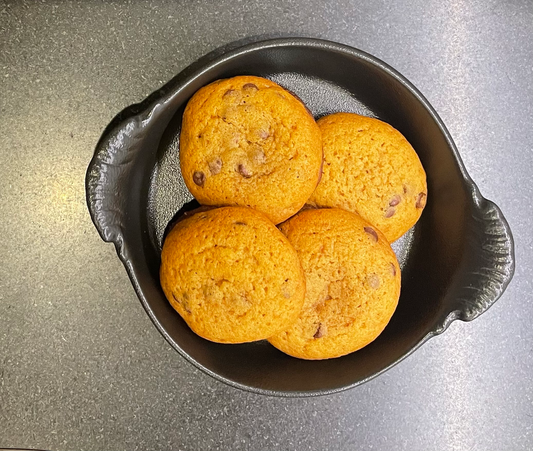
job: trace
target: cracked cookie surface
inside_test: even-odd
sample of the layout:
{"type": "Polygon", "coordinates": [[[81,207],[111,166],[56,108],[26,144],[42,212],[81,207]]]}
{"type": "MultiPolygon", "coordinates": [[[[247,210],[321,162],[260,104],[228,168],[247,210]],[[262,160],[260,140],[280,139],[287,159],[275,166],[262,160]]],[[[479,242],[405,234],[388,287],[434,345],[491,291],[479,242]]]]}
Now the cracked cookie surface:
{"type": "Polygon", "coordinates": [[[276,225],[296,213],[303,206],[318,184],[322,162],[322,144],[320,130],[303,103],[282,87],[267,79],[251,76],[239,76],[229,79],[219,80],[200,89],[190,100],[185,109],[180,137],[180,164],[185,183],[196,199],[203,205],[236,205],[250,207],[262,212],[276,225]]]}
{"type": "Polygon", "coordinates": [[[305,281],[302,268],[295,250],[284,235],[262,214],[251,209],[240,207],[224,207],[199,212],[176,223],[165,239],[162,251],[160,274],[161,285],[169,302],[195,333],[209,340],[222,343],[241,343],[264,339],[288,327],[297,317],[303,304],[305,289],[305,281]]]}
{"type": "Polygon", "coordinates": [[[322,133],[324,156],[324,163],[322,179],[309,200],[309,204],[318,207],[336,207],[358,213],[365,219],[381,230],[390,242],[396,240],[406,232],[418,221],[426,204],[427,194],[426,174],[414,149],[401,133],[388,124],[376,119],[349,113],[336,113],[322,118],[317,121],[322,133]]]}
{"type": "Polygon", "coordinates": [[[323,359],[339,357],[355,351],[365,346],[378,337],[388,323],[395,310],[399,298],[401,281],[400,269],[395,254],[383,234],[355,213],[333,208],[304,210],[282,224],[280,228],[297,251],[306,277],[306,293],[304,305],[296,322],[284,331],[269,338],[269,342],[280,350],[295,357],[306,359],[323,359]]]}

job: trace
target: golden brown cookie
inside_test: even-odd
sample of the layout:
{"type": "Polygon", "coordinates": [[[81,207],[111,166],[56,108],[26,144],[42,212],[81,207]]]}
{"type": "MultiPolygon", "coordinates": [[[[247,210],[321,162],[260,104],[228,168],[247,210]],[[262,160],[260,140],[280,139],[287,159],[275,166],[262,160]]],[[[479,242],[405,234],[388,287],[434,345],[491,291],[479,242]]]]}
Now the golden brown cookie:
{"type": "Polygon", "coordinates": [[[399,238],[417,222],[426,203],[427,195],[426,175],[416,152],[402,134],[391,126],[379,120],[351,113],[337,113],[321,118],[317,122],[322,132],[324,155],[324,167],[321,181],[309,200],[309,204],[320,207],[337,207],[357,213],[381,230],[390,242],[399,238]]]}
{"type": "Polygon", "coordinates": [[[288,327],[297,317],[303,304],[305,289],[305,280],[297,254],[284,235],[261,213],[242,207],[223,207],[197,213],[176,223],[164,241],[160,274],[161,285],[168,300],[195,333],[209,340],[222,343],[240,343],[264,339],[288,327]]]}
{"type": "Polygon", "coordinates": [[[317,185],[322,161],[322,147],[320,130],[302,102],[274,82],[263,78],[250,76],[239,76],[229,79],[219,80],[200,89],[189,101],[184,112],[180,140],[180,158],[181,170],[187,187],[200,203],[206,205],[233,205],[248,206],[264,213],[276,224],[295,214],[305,203],[317,185]]]}
{"type": "Polygon", "coordinates": [[[269,342],[280,350],[295,357],[306,359],[323,359],[339,357],[357,350],[372,342],[385,328],[396,308],[400,292],[401,275],[396,256],[382,233],[356,214],[339,209],[309,209],[301,212],[282,224],[280,228],[297,251],[306,277],[306,293],[304,305],[297,321],[286,330],[269,338],[269,342]]]}

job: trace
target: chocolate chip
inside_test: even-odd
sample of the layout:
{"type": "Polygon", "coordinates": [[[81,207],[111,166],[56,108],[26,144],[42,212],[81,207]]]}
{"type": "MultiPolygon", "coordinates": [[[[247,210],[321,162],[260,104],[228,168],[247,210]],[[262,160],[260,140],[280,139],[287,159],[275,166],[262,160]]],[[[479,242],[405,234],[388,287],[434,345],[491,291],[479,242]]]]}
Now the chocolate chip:
{"type": "Polygon", "coordinates": [[[206,177],[204,173],[200,171],[196,171],[193,175],[193,180],[195,184],[199,186],[203,186],[206,180],[206,177]]]}
{"type": "Polygon", "coordinates": [[[425,207],[427,199],[427,197],[426,193],[422,192],[418,194],[416,202],[416,208],[420,208],[420,209],[425,207]]]}
{"type": "Polygon", "coordinates": [[[389,203],[389,206],[393,207],[398,205],[401,201],[401,199],[400,195],[396,194],[391,199],[389,203]]]}
{"type": "Polygon", "coordinates": [[[239,141],[240,143],[241,135],[238,133],[234,133],[227,142],[227,145],[230,149],[239,147],[239,141]]]}
{"type": "Polygon", "coordinates": [[[208,163],[209,169],[212,175],[216,175],[220,173],[223,165],[223,163],[220,157],[216,157],[215,159],[208,163]]]}
{"type": "Polygon", "coordinates": [[[241,309],[249,310],[251,306],[251,302],[248,298],[247,293],[243,292],[245,293],[240,293],[236,294],[231,297],[231,301],[235,304],[236,304],[236,308],[241,309]]]}
{"type": "Polygon", "coordinates": [[[371,237],[372,241],[377,242],[378,240],[378,235],[376,231],[371,227],[367,227],[369,226],[365,227],[364,226],[364,231],[371,237]]]}
{"type": "Polygon", "coordinates": [[[396,267],[394,264],[394,263],[391,262],[390,265],[390,271],[393,277],[395,277],[397,272],[396,267]]]}
{"type": "Polygon", "coordinates": [[[325,324],[319,323],[318,327],[313,337],[314,338],[316,339],[321,338],[326,335],[327,335],[327,327],[325,324]]]}
{"type": "Polygon", "coordinates": [[[223,98],[227,98],[235,96],[237,93],[237,91],[232,89],[228,89],[223,95],[223,98]]]}
{"type": "Polygon", "coordinates": [[[406,194],[408,193],[408,189],[409,189],[407,185],[405,184],[403,184],[403,193],[406,194]]]}
{"type": "Polygon", "coordinates": [[[199,207],[194,209],[183,213],[183,219],[193,216],[197,214],[199,219],[206,219],[208,215],[204,213],[207,211],[209,211],[215,208],[216,207],[210,206],[201,206],[199,207]]]}
{"type": "Polygon", "coordinates": [[[173,292],[172,295],[172,296],[177,303],[182,306],[187,313],[191,313],[191,311],[188,302],[189,297],[188,296],[185,292],[183,295],[183,300],[178,298],[173,292]]]}
{"type": "Polygon", "coordinates": [[[207,219],[208,215],[205,212],[213,209],[217,207],[209,206],[201,206],[192,210],[180,212],[172,219],[167,228],[168,231],[172,230],[173,227],[182,221],[191,217],[197,215],[197,218],[202,220],[207,219]]]}
{"type": "Polygon", "coordinates": [[[249,178],[252,177],[252,174],[243,164],[239,164],[237,170],[238,168],[238,172],[245,178],[249,178]]]}
{"type": "Polygon", "coordinates": [[[244,226],[248,225],[246,223],[241,221],[238,221],[233,224],[237,225],[244,226]]]}
{"type": "Polygon", "coordinates": [[[258,89],[258,88],[255,84],[251,83],[247,83],[243,85],[242,89],[245,90],[250,90],[257,91],[258,89]]]}
{"type": "Polygon", "coordinates": [[[393,207],[389,207],[385,212],[384,216],[385,218],[389,218],[393,216],[396,212],[395,208],[393,207]]]}
{"type": "Polygon", "coordinates": [[[380,281],[379,276],[376,275],[376,274],[372,274],[368,276],[368,283],[370,287],[374,289],[378,289],[380,285],[380,281]]]}
{"type": "Polygon", "coordinates": [[[254,162],[258,164],[264,164],[266,161],[266,157],[262,149],[258,148],[259,149],[255,149],[252,156],[254,162]]]}

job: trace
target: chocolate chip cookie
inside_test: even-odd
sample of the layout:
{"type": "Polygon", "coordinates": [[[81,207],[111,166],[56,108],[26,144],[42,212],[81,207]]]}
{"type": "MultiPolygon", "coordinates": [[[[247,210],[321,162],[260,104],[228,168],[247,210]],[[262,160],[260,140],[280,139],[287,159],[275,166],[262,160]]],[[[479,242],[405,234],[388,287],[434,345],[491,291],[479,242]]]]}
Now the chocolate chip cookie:
{"type": "Polygon", "coordinates": [[[393,315],[399,299],[401,280],[400,269],[395,255],[383,234],[358,215],[344,210],[333,209],[310,209],[302,211],[282,224],[280,228],[295,248],[302,264],[306,279],[306,292],[304,305],[296,322],[284,331],[269,338],[269,342],[278,349],[292,356],[304,359],[325,359],[339,357],[355,351],[367,345],[379,336],[393,315]]]}
{"type": "Polygon", "coordinates": [[[180,166],[186,185],[197,200],[203,205],[235,205],[251,207],[265,214],[276,225],[296,213],[305,203],[317,185],[321,171],[322,157],[321,133],[315,121],[301,101],[279,85],[267,79],[251,76],[239,76],[229,79],[219,80],[200,89],[189,101],[184,112],[180,140],[180,166]]]}
{"type": "Polygon", "coordinates": [[[161,285],[169,302],[195,333],[209,340],[222,343],[243,343],[267,338],[285,329],[296,320],[303,304],[305,291],[305,278],[296,252],[287,239],[264,215],[252,209],[241,207],[224,207],[194,213],[177,222],[166,237],[162,250],[160,274],[161,285]]]}
{"type": "Polygon", "coordinates": [[[322,118],[317,121],[322,133],[324,156],[324,165],[322,179],[309,200],[309,204],[320,207],[337,207],[357,213],[382,231],[390,242],[399,238],[418,221],[426,204],[428,193],[425,172],[415,150],[400,132],[389,125],[379,120],[351,113],[336,113],[322,118]]]}

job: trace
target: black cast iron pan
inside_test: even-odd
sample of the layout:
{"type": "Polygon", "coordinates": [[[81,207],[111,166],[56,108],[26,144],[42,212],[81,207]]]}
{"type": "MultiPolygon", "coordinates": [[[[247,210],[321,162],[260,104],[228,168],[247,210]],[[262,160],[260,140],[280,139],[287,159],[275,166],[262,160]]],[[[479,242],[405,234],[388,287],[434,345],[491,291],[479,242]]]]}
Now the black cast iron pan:
{"type": "Polygon", "coordinates": [[[499,208],[484,198],[468,175],[448,131],[434,110],[413,85],[388,65],[364,52],[338,43],[306,38],[285,38],[252,43],[235,48],[216,50],[189,67],[144,101],[121,112],[106,129],[97,147],[86,176],[87,201],[92,218],[102,238],[114,244],[143,305],[154,324],[179,353],[205,372],[230,385],[260,393],[284,396],[305,396],[331,393],[356,386],[380,374],[408,355],[429,338],[444,331],[453,319],[472,320],[488,309],[502,294],[514,273],[514,252],[511,232],[499,208]],[[296,93],[317,117],[339,111],[349,111],[376,117],[399,129],[415,148],[427,172],[428,184],[428,203],[418,224],[403,238],[394,244],[402,267],[402,291],[398,308],[389,325],[377,340],[360,351],[341,358],[323,361],[303,361],[284,355],[265,342],[237,345],[215,344],[196,336],[167,302],[159,285],[160,250],[165,229],[177,211],[192,199],[179,173],[179,136],[182,113],[189,98],[201,87],[217,79],[246,74],[270,78],[296,93]]]}

